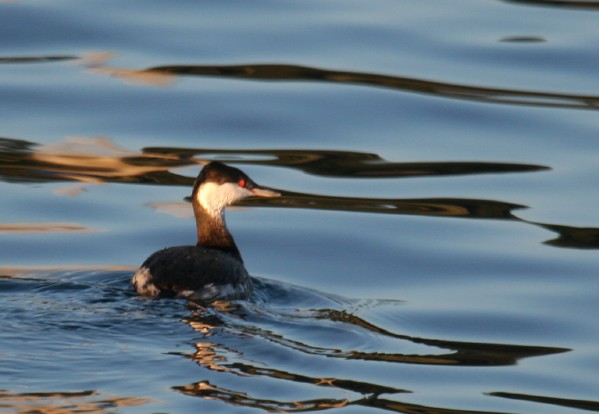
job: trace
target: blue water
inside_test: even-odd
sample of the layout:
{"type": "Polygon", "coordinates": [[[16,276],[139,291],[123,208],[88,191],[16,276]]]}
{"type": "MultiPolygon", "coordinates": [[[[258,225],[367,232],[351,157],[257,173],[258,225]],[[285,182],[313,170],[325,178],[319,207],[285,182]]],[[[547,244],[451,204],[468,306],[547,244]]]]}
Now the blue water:
{"type": "Polygon", "coordinates": [[[431,413],[564,413],[599,410],[599,323],[597,155],[599,151],[598,10],[596,1],[527,0],[377,1],[60,1],[20,1],[0,2],[0,311],[0,412],[48,412],[155,413],[305,411],[431,413]],[[251,300],[201,306],[180,300],[151,300],[134,295],[127,283],[135,270],[155,249],[195,242],[195,227],[187,197],[201,165],[215,158],[243,169],[257,182],[282,192],[280,199],[246,201],[227,212],[227,221],[256,285],[251,300]]]}

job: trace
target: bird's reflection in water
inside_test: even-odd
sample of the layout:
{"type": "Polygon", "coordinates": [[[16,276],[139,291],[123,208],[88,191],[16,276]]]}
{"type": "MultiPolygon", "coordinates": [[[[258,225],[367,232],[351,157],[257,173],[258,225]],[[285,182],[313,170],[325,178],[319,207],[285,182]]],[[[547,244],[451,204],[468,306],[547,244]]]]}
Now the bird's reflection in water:
{"type": "MultiPolygon", "coordinates": [[[[189,302],[190,315],[182,321],[201,335],[195,344],[195,352],[178,354],[193,361],[203,368],[222,374],[232,375],[236,378],[250,378],[290,382],[302,387],[319,387],[319,397],[293,400],[273,399],[271,392],[263,395],[252,382],[240,381],[239,389],[231,389],[230,384],[236,380],[227,381],[227,386],[219,386],[216,380],[202,379],[191,384],[172,386],[173,390],[187,395],[225,402],[231,405],[258,408],[266,411],[289,412],[311,411],[338,408],[350,405],[365,406],[399,412],[416,413],[459,413],[455,409],[421,406],[383,398],[412,391],[387,384],[359,380],[360,374],[354,371],[355,366],[348,366],[347,375],[353,379],[322,375],[309,375],[289,369],[289,363],[285,363],[285,370],[276,367],[283,362],[276,357],[282,351],[289,359],[289,354],[298,356],[294,367],[302,367],[301,358],[313,358],[317,364],[320,358],[334,358],[342,364],[357,360],[365,364],[376,362],[460,367],[473,366],[499,366],[514,365],[523,358],[566,352],[567,348],[454,341],[416,337],[392,332],[376,325],[357,315],[360,305],[336,297],[323,295],[312,299],[312,304],[320,299],[329,307],[317,308],[294,307],[294,303],[283,303],[295,295],[289,291],[277,300],[250,302],[217,302],[208,306],[189,302]],[[309,337],[308,330],[331,326],[347,331],[347,336],[376,337],[397,341],[396,349],[418,349],[422,351],[406,353],[392,353],[377,349],[365,351],[312,344],[310,340],[296,337],[309,337]],[[251,351],[261,347],[259,361],[251,351]],[[323,389],[329,389],[330,394],[322,397],[323,389]],[[288,330],[291,323],[294,327],[293,331],[288,330]]],[[[278,290],[279,294],[285,287],[257,278],[257,296],[267,297],[278,290]]],[[[302,301],[306,301],[313,291],[304,291],[302,301]]],[[[371,301],[368,306],[378,306],[377,301],[371,301]]],[[[381,301],[381,306],[388,305],[389,301],[381,301]]],[[[337,344],[352,343],[350,339],[337,344]]],[[[370,340],[370,346],[379,342],[370,340]]]]}

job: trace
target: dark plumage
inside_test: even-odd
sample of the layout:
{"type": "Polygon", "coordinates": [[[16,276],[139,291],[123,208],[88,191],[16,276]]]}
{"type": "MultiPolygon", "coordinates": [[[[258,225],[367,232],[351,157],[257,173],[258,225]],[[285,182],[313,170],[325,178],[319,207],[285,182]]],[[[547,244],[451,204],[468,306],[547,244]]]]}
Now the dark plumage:
{"type": "Polygon", "coordinates": [[[220,299],[246,299],[251,293],[252,285],[239,251],[224,222],[224,207],[244,198],[252,196],[275,197],[280,193],[260,187],[244,173],[238,169],[213,161],[202,169],[193,187],[192,200],[199,240],[195,246],[184,246],[172,247],[157,251],[145,261],[132,278],[132,283],[137,292],[147,296],[160,297],[185,297],[205,301],[220,299]]]}

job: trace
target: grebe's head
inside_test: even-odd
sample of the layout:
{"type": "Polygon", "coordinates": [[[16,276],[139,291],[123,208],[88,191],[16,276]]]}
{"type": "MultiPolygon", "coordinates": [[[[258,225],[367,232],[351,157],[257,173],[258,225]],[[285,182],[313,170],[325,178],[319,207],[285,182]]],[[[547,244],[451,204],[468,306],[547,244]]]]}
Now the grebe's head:
{"type": "Polygon", "coordinates": [[[221,214],[224,207],[246,198],[253,196],[264,197],[279,197],[280,193],[257,185],[252,179],[239,169],[214,161],[208,164],[202,169],[197,178],[193,187],[192,198],[193,202],[198,204],[212,215],[221,214]]]}

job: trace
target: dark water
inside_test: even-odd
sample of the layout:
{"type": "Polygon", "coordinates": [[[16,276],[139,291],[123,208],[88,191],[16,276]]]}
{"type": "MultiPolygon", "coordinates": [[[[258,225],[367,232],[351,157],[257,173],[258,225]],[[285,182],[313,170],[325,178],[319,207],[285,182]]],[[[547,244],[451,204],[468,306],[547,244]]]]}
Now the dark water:
{"type": "Polygon", "coordinates": [[[599,222],[597,186],[599,143],[599,2],[555,0],[355,1],[21,1],[0,2],[0,310],[0,411],[22,413],[295,412],[308,411],[429,413],[561,413],[599,411],[599,222]],[[186,197],[203,162],[219,158],[243,169],[258,182],[282,192],[280,199],[248,200],[226,215],[256,286],[252,300],[204,307],[180,300],[147,300],[127,289],[133,271],[151,252],[169,245],[193,244],[195,227],[186,197]]]}

